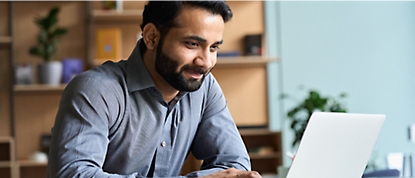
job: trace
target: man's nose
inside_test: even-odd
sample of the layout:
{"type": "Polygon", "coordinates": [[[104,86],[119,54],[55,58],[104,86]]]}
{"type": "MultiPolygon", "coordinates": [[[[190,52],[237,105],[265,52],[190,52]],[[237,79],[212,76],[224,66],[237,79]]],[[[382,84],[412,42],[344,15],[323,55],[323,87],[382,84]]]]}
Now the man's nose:
{"type": "Polygon", "coordinates": [[[205,69],[210,69],[215,64],[216,60],[216,53],[212,52],[209,50],[201,50],[196,58],[194,62],[195,65],[202,67],[205,69]]]}

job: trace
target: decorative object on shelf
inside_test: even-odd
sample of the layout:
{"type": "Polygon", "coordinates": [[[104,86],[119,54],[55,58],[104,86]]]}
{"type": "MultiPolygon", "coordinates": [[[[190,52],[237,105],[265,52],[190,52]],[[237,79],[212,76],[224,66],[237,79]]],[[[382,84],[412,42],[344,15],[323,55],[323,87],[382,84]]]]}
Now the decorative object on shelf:
{"type": "MultiPolygon", "coordinates": [[[[292,121],[290,128],[294,131],[295,137],[292,143],[293,147],[297,145],[301,140],[304,132],[309,120],[312,113],[317,111],[326,112],[347,112],[345,104],[340,100],[347,97],[346,93],[341,93],[338,98],[330,97],[331,96],[326,97],[322,97],[317,90],[310,89],[308,97],[304,98],[303,100],[298,103],[299,104],[287,112],[287,117],[292,121]]],[[[282,94],[281,97],[283,99],[292,98],[286,94],[282,94]]]]}
{"type": "Polygon", "coordinates": [[[38,163],[47,163],[48,159],[48,157],[46,153],[38,151],[35,152],[30,155],[30,160],[38,163]]]}
{"type": "Polygon", "coordinates": [[[57,46],[60,42],[60,38],[67,33],[67,28],[58,27],[58,15],[60,11],[60,7],[53,7],[45,17],[39,17],[35,18],[35,22],[39,29],[38,40],[38,44],[30,49],[29,53],[35,56],[37,56],[43,59],[43,63],[39,64],[38,69],[39,78],[39,82],[43,84],[60,84],[61,80],[62,72],[62,63],[59,61],[52,61],[58,49],[57,46]]]}
{"type": "Polygon", "coordinates": [[[108,0],[103,0],[105,1],[101,1],[102,9],[105,10],[115,10],[116,8],[116,1],[108,0]]]}
{"type": "Polygon", "coordinates": [[[96,57],[99,61],[112,60],[119,60],[121,57],[121,43],[122,39],[121,33],[121,29],[117,28],[99,28],[101,29],[97,29],[96,34],[96,57]]]}
{"type": "Polygon", "coordinates": [[[238,51],[234,51],[230,52],[219,52],[217,53],[217,57],[238,57],[240,56],[240,52],[238,51]]]}
{"type": "Polygon", "coordinates": [[[15,84],[32,84],[34,83],[34,79],[33,74],[34,76],[33,65],[30,63],[23,63],[21,64],[16,64],[15,67],[14,71],[15,73],[15,84]]]}
{"type": "Polygon", "coordinates": [[[62,63],[59,61],[50,61],[52,62],[43,63],[39,64],[38,67],[39,82],[42,84],[46,84],[57,85],[61,83],[62,75],[62,63]]]}
{"type": "Polygon", "coordinates": [[[117,1],[109,0],[103,0],[105,1],[101,1],[102,9],[105,10],[113,10],[122,11],[123,9],[123,1],[121,0],[115,0],[117,1]]]}
{"type": "Polygon", "coordinates": [[[244,38],[244,45],[245,51],[244,51],[246,56],[258,56],[262,55],[262,34],[257,34],[253,35],[246,35],[244,38]]]}
{"type": "Polygon", "coordinates": [[[81,59],[77,58],[66,58],[62,60],[63,65],[63,69],[62,82],[66,84],[75,76],[83,71],[83,62],[81,59]]]}

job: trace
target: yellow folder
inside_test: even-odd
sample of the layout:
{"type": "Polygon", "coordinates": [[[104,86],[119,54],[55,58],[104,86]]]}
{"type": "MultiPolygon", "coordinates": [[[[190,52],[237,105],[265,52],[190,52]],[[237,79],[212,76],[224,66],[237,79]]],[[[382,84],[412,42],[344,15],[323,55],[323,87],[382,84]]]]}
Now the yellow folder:
{"type": "Polygon", "coordinates": [[[122,36],[121,29],[117,28],[103,28],[101,29],[97,29],[96,34],[96,56],[97,60],[101,61],[108,60],[116,61],[120,60],[122,54],[121,49],[121,44],[122,36]]]}

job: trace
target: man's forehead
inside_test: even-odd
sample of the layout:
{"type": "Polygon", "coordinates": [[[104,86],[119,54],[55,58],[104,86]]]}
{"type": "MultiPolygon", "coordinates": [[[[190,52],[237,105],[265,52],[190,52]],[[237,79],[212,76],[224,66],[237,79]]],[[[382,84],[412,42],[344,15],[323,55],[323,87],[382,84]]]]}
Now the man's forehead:
{"type": "Polygon", "coordinates": [[[209,15],[205,17],[212,16],[219,16],[222,18],[220,14],[215,14],[208,10],[201,7],[200,7],[185,5],[179,12],[177,16],[173,21],[173,23],[176,25],[173,25],[179,28],[182,27],[184,27],[189,24],[185,24],[184,20],[187,19],[197,19],[202,17],[203,16],[202,14],[207,14],[209,15]],[[196,13],[200,14],[196,16],[191,14],[195,14],[196,13]]]}

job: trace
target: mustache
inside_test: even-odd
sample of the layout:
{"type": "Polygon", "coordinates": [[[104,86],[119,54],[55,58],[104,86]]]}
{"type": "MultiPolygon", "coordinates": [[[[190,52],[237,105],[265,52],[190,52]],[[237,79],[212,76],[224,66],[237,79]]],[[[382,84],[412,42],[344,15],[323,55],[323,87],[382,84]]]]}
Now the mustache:
{"type": "Polygon", "coordinates": [[[208,74],[213,68],[213,67],[206,69],[205,68],[192,65],[186,64],[188,65],[184,65],[182,68],[182,71],[186,70],[190,70],[196,73],[198,73],[204,75],[208,74]]]}

